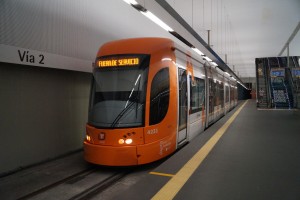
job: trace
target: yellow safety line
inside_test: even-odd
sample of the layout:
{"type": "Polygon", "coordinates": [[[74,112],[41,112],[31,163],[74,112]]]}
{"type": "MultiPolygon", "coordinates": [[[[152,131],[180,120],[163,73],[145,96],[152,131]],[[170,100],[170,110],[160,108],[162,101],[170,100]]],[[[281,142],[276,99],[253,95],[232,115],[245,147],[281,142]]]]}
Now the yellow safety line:
{"type": "Polygon", "coordinates": [[[211,138],[180,170],[159,190],[152,198],[152,200],[162,200],[173,199],[175,196],[202,162],[215,145],[225,132],[230,125],[234,120],[246,104],[249,101],[247,100],[230,118],[211,138]]]}
{"type": "Polygon", "coordinates": [[[171,174],[164,173],[154,172],[150,172],[149,174],[163,176],[172,177],[175,175],[171,174]]]}

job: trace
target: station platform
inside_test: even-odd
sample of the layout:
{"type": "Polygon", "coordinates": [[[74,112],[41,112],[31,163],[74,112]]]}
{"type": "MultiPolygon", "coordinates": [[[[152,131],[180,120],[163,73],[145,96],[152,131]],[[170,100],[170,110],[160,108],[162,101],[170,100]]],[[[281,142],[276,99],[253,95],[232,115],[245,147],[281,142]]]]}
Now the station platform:
{"type": "Polygon", "coordinates": [[[116,199],[173,199],[230,200],[240,199],[242,200],[251,199],[260,200],[272,199],[285,200],[300,199],[300,114],[299,110],[257,110],[255,100],[249,100],[244,102],[240,102],[238,106],[227,115],[210,127],[198,137],[194,139],[191,143],[176,153],[155,169],[146,177],[133,186],[124,193],[120,194],[116,199]],[[237,114],[236,118],[232,118],[237,114]]]}
{"type": "Polygon", "coordinates": [[[98,181],[107,179],[115,176],[116,172],[124,172],[124,169],[110,168],[91,165],[85,162],[81,151],[68,157],[49,162],[38,166],[29,168],[0,179],[0,199],[116,199],[129,199],[133,200],[160,199],[233,200],[269,200],[295,200],[300,198],[300,110],[257,110],[255,100],[240,101],[238,106],[207,129],[188,144],[164,160],[148,165],[132,168],[133,173],[125,175],[123,179],[116,178],[114,185],[105,189],[106,183],[99,185],[98,181]]]}

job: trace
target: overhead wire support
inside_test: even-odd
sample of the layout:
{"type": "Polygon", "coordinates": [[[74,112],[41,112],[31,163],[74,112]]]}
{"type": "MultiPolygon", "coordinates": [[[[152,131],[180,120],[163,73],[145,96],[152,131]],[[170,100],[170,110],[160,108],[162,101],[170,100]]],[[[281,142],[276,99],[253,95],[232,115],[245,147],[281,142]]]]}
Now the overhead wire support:
{"type": "Polygon", "coordinates": [[[283,53],[285,50],[286,49],[287,49],[289,45],[297,34],[300,29],[300,22],[299,20],[298,24],[291,35],[287,41],[278,55],[279,58],[283,53]]]}

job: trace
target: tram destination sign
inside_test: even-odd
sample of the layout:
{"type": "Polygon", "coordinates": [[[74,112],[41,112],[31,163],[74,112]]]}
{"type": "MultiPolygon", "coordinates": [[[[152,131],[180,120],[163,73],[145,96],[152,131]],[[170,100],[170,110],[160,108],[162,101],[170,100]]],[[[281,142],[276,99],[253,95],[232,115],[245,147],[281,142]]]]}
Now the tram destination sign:
{"type": "Polygon", "coordinates": [[[131,66],[136,66],[140,64],[140,59],[137,57],[132,57],[128,58],[120,57],[117,58],[115,57],[111,58],[100,58],[97,62],[97,66],[102,68],[103,67],[114,67],[131,66]]]}

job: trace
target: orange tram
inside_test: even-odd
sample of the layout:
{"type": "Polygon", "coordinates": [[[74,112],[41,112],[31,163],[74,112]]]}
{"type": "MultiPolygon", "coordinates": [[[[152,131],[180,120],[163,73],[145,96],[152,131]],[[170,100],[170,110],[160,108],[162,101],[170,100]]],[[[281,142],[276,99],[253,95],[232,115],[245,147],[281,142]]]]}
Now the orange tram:
{"type": "Polygon", "coordinates": [[[84,159],[91,163],[110,166],[128,166],[146,164],[160,159],[169,155],[184,144],[190,141],[207,127],[231,110],[237,103],[237,82],[227,75],[221,70],[212,66],[199,55],[165,38],[137,38],[110,42],[105,44],[99,49],[93,70],[93,78],[91,88],[88,121],[86,127],[86,138],[84,142],[84,159]]]}

